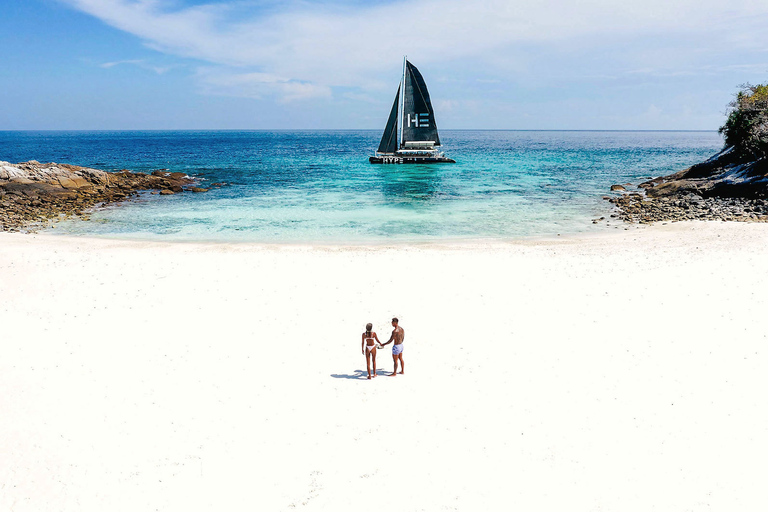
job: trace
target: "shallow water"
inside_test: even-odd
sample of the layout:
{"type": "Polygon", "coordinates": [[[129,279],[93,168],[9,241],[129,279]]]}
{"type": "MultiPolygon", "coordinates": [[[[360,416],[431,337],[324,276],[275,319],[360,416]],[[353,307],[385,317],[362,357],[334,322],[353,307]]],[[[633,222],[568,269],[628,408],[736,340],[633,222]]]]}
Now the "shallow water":
{"type": "Polygon", "coordinates": [[[593,217],[608,216],[612,207],[602,199],[613,183],[638,183],[650,177],[672,173],[705,159],[721,149],[723,139],[715,132],[441,131],[445,153],[456,160],[457,164],[425,165],[372,165],[366,160],[379,143],[380,131],[118,131],[114,132],[0,132],[0,160],[15,162],[30,160],[63,162],[109,170],[121,169],[182,171],[201,179],[202,186],[219,181],[229,185],[200,194],[187,193],[170,196],[143,194],[133,201],[95,211],[90,222],[70,221],[59,223],[54,231],[65,234],[181,241],[314,242],[351,243],[394,241],[427,241],[482,238],[501,239],[580,233],[605,228],[591,223],[593,217]]]}

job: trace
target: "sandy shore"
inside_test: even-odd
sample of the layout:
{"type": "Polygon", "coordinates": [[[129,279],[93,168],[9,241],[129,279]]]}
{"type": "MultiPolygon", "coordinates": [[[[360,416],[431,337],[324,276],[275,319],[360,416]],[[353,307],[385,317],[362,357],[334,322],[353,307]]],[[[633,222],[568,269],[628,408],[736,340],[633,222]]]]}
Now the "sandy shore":
{"type": "Polygon", "coordinates": [[[0,511],[192,511],[361,510],[690,511],[755,511],[768,509],[763,473],[768,454],[767,368],[768,224],[683,223],[598,236],[539,242],[343,248],[337,247],[165,244],[0,233],[0,347],[0,511]],[[392,360],[387,349],[379,353],[379,378],[367,381],[359,336],[368,320],[385,340],[394,314],[406,330],[406,375],[390,378],[392,360]]]}

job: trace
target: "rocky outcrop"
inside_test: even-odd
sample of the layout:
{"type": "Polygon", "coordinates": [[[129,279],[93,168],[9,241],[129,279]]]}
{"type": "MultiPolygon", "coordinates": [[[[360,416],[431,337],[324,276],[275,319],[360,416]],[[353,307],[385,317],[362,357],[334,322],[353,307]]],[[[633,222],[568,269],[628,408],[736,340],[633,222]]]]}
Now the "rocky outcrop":
{"type": "Polygon", "coordinates": [[[728,148],[706,161],[674,174],[648,181],[639,185],[649,197],[666,197],[692,194],[706,198],[710,197],[731,198],[763,198],[768,197],[768,161],[764,158],[753,160],[738,156],[734,148],[728,148]]]}
{"type": "Polygon", "coordinates": [[[714,220],[764,222],[768,220],[768,162],[765,158],[749,159],[739,155],[733,148],[727,148],[706,161],[674,174],[649,180],[638,185],[639,192],[622,194],[609,200],[618,207],[617,217],[630,222],[649,223],[661,221],[698,220],[714,220]]]}
{"type": "Polygon", "coordinates": [[[663,221],[675,222],[689,220],[699,220],[753,222],[768,222],[768,200],[747,198],[730,198],[712,197],[706,198],[693,194],[677,196],[652,198],[638,194],[625,194],[609,200],[617,207],[618,212],[610,216],[628,222],[646,224],[663,221]]]}
{"type": "Polygon", "coordinates": [[[72,165],[32,161],[16,164],[0,161],[0,231],[34,230],[60,218],[76,215],[87,219],[87,211],[95,206],[123,201],[143,190],[156,190],[173,193],[184,192],[195,181],[185,174],[156,171],[150,174],[125,170],[110,172],[72,165]]]}

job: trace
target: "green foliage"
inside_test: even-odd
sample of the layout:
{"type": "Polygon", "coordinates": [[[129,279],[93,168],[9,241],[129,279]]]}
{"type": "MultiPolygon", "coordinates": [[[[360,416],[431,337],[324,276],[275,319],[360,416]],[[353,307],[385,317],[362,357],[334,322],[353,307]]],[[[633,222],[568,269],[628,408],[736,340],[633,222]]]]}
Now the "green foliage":
{"type": "Polygon", "coordinates": [[[760,158],[768,157],[768,85],[759,85],[743,84],[734,101],[729,104],[730,109],[725,123],[718,131],[724,135],[726,146],[733,146],[742,156],[760,158]]]}

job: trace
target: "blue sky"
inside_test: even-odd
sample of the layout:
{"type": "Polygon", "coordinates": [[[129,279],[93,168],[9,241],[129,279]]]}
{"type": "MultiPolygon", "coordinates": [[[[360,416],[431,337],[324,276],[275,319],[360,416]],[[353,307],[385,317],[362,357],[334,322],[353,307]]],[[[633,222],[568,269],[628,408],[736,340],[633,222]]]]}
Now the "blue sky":
{"type": "Polygon", "coordinates": [[[768,82],[768,1],[742,0],[735,5],[719,0],[579,0],[494,0],[490,1],[442,0],[375,1],[255,0],[0,0],[0,129],[334,129],[383,128],[398,82],[404,53],[421,70],[429,86],[440,128],[539,129],[715,129],[723,122],[726,106],[741,82],[768,82]]]}

